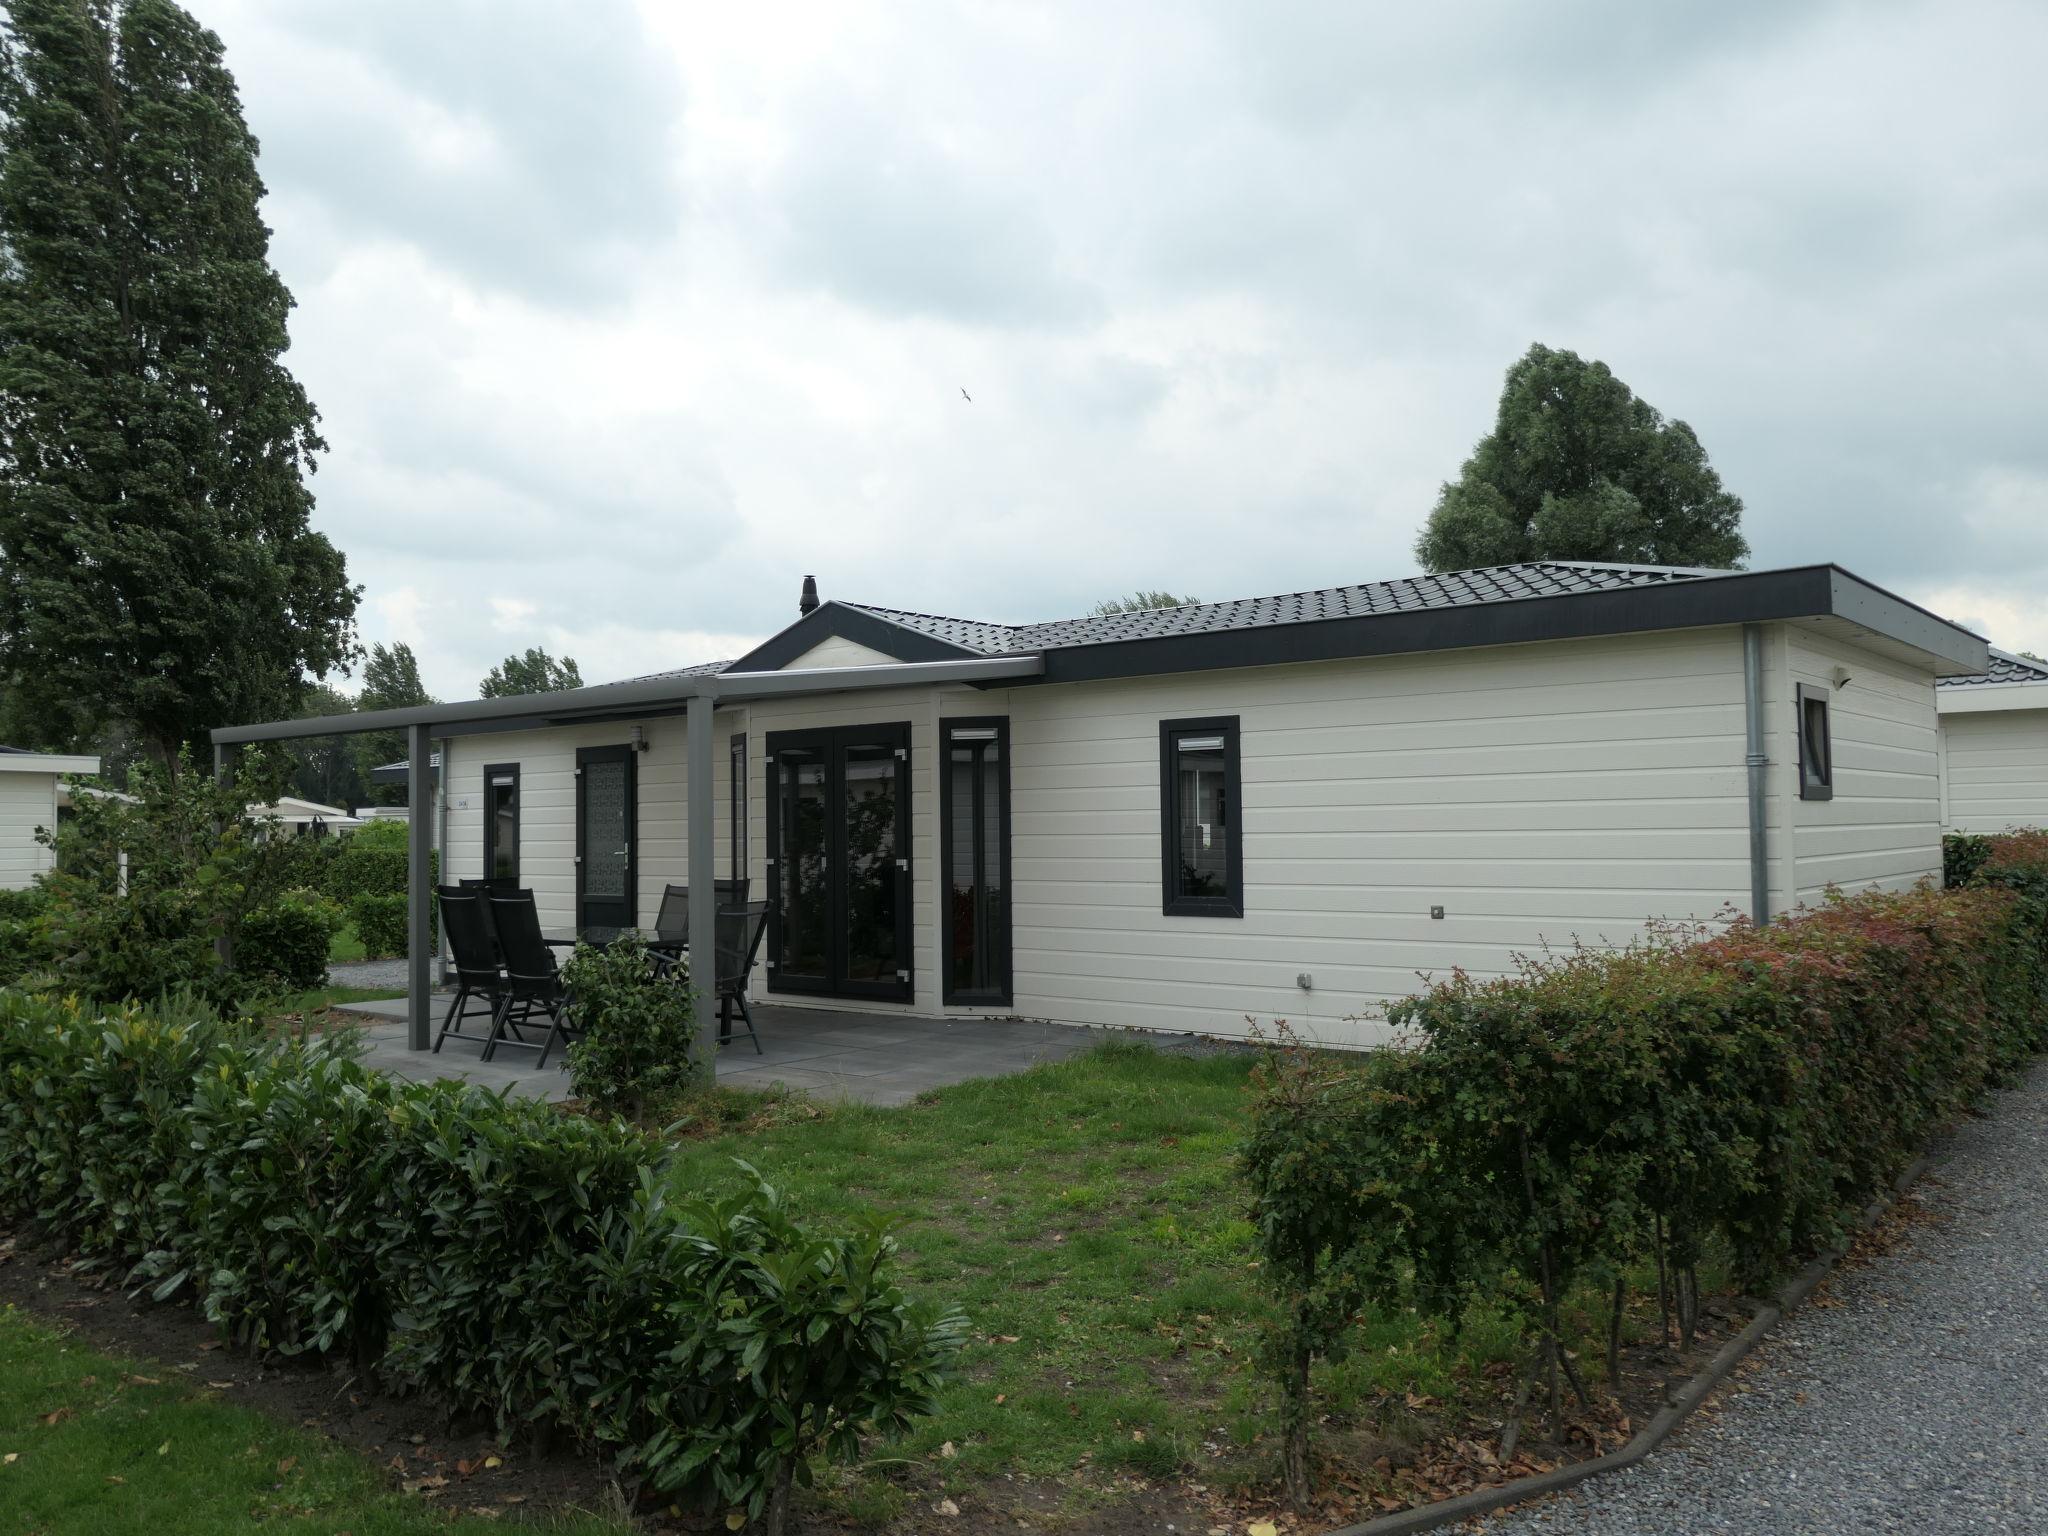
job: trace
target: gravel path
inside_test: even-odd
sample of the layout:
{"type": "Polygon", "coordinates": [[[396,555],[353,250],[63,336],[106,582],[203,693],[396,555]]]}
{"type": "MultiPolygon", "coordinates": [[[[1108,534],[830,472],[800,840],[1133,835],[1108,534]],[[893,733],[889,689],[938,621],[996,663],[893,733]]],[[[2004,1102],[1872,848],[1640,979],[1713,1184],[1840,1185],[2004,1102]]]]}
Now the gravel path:
{"type": "Polygon", "coordinates": [[[1504,1513],[1474,1527],[1495,1536],[1526,1532],[1576,1536],[1646,1536],[1697,1532],[1792,1533],[2048,1533],[2048,1061],[1943,1144],[1935,1167],[1914,1192],[1938,1219],[1914,1226],[1898,1250],[1837,1277],[1828,1288],[1842,1305],[1801,1308],[1750,1358],[1753,1367],[1645,1462],[1541,1505],[1504,1513]]]}
{"type": "Polygon", "coordinates": [[[368,988],[403,988],[407,986],[407,960],[397,959],[330,963],[328,970],[329,986],[368,988]]]}

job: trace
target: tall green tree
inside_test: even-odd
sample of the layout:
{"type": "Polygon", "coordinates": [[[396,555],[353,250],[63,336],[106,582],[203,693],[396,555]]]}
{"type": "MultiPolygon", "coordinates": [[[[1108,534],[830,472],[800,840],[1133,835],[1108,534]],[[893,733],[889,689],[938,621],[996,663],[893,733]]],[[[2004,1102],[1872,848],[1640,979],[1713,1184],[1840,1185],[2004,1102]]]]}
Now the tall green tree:
{"type": "MultiPolygon", "coordinates": [[[[364,667],[364,685],[355,703],[358,711],[413,707],[437,702],[422,683],[415,654],[407,643],[399,642],[388,647],[379,641],[370,648],[364,667]]],[[[358,771],[372,804],[401,804],[408,798],[401,786],[371,784],[372,769],[408,757],[407,735],[403,730],[360,733],[352,738],[358,771]]]]}
{"type": "MultiPolygon", "coordinates": [[[[369,802],[354,736],[333,736],[301,740],[292,744],[290,791],[306,799],[348,810],[369,802]]],[[[308,718],[349,714],[357,708],[356,699],[326,684],[309,684],[295,717],[308,718]]]]}
{"type": "Polygon", "coordinates": [[[523,653],[509,656],[486,675],[479,685],[480,696],[485,698],[504,697],[581,688],[584,684],[576,660],[566,656],[556,660],[542,648],[532,647],[523,653]]]}
{"type": "Polygon", "coordinates": [[[1117,614],[1198,603],[1200,599],[1191,595],[1182,597],[1166,591],[1139,590],[1127,597],[1106,599],[1097,603],[1090,611],[1090,616],[1103,617],[1117,614]]]}
{"type": "Polygon", "coordinates": [[[1493,431],[1479,441],[1457,480],[1446,484],[1416,543],[1416,555],[1426,570],[1440,572],[1543,559],[1722,567],[1739,567],[1750,551],[1740,531],[1741,500],[1724,489],[1696,435],[1684,421],[1667,420],[1601,363],[1538,344],[1508,369],[1493,431]]]}
{"type": "Polygon", "coordinates": [[[317,414],[282,361],[292,298],[269,263],[256,153],[219,40],[170,0],[10,0],[0,16],[0,672],[43,744],[64,745],[121,723],[168,769],[220,724],[291,714],[306,682],[349,663],[359,589],[348,584],[342,555],[309,525],[317,414]]]}

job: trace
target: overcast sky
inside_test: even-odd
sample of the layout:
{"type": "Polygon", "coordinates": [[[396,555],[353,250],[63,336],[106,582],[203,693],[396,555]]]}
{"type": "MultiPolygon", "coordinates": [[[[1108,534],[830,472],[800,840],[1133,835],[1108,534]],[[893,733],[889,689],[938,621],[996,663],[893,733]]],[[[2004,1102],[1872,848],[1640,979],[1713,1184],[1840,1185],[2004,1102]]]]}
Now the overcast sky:
{"type": "Polygon", "coordinates": [[[1140,585],[1219,599],[1402,575],[1437,488],[1490,425],[1503,369],[1534,340],[1600,358],[1664,413],[1690,422],[1739,496],[1757,567],[1830,559],[1989,633],[1996,644],[2048,651],[2048,91],[2048,7],[2037,4],[1189,4],[817,6],[628,4],[628,0],[187,0],[223,37],[261,147],[275,262],[299,301],[290,361],[325,416],[317,517],[365,587],[364,640],[409,640],[441,697],[470,697],[490,663],[531,643],[576,656],[592,682],[733,654],[791,619],[804,572],[830,596],[1013,621],[1063,616],[1140,585]]]}

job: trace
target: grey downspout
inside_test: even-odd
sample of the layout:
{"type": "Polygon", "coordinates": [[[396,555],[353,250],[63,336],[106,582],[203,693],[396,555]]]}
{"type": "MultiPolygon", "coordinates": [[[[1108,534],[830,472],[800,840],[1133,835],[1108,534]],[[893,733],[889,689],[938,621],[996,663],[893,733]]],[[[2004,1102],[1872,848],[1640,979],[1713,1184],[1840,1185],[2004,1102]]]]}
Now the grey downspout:
{"type": "Polygon", "coordinates": [[[1760,927],[1769,921],[1768,899],[1769,877],[1767,829],[1767,769],[1770,762],[1764,750],[1763,641],[1761,625],[1747,622],[1742,627],[1745,696],[1747,789],[1752,922],[1760,927]]]}

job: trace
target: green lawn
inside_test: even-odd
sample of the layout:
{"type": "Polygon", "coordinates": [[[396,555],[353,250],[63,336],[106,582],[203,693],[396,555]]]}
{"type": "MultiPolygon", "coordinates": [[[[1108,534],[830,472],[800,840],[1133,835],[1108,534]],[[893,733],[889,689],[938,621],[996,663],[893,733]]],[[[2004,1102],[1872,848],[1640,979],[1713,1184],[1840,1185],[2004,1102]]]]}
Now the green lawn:
{"type": "MultiPolygon", "coordinates": [[[[62,1536],[217,1536],[221,1532],[259,1530],[297,1536],[418,1536],[506,1529],[504,1522],[452,1512],[387,1490],[383,1474],[366,1459],[246,1408],[159,1366],[133,1367],[82,1347],[11,1307],[0,1308],[0,1532],[62,1536]]],[[[594,1517],[547,1520],[542,1528],[570,1536],[624,1536],[625,1527],[594,1517]]]]}
{"type": "Polygon", "coordinates": [[[343,925],[331,939],[328,959],[330,964],[358,961],[367,958],[366,950],[351,921],[343,925]]]}
{"type": "MultiPolygon", "coordinates": [[[[1252,1364],[1258,1324],[1268,1313],[1235,1164],[1251,1062],[1238,1055],[1192,1060],[1118,1044],[1019,1076],[961,1084],[901,1110],[832,1106],[805,1120],[802,1101],[770,1108],[762,1125],[682,1145],[675,1176],[679,1187],[733,1177],[731,1158],[744,1157],[820,1214],[876,1207],[898,1214],[915,1292],[961,1305],[971,1320],[973,1341],[937,1415],[899,1444],[874,1451],[881,1463],[827,1495],[843,1512],[881,1523],[908,1499],[910,1489],[955,1491],[1011,1476],[1060,1481],[1070,1503],[1109,1498],[1121,1473],[1200,1481],[1215,1487],[1274,1475],[1271,1397],[1252,1364]]],[[[1363,1347],[1321,1379],[1337,1404],[1358,1404],[1386,1389],[1443,1396],[1508,1343],[1498,1332],[1468,1328],[1457,1360],[1446,1358],[1406,1315],[1369,1329],[1363,1347]]]]}

